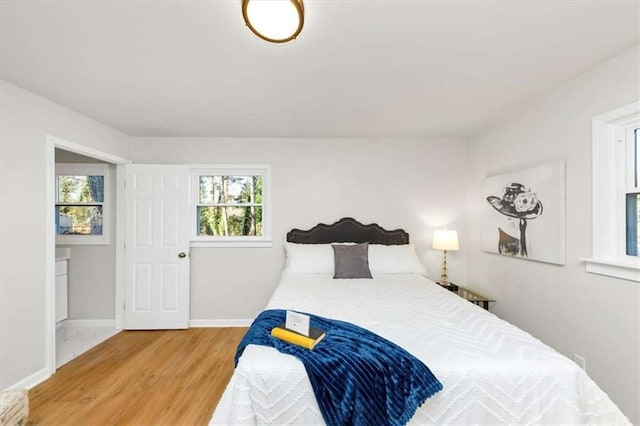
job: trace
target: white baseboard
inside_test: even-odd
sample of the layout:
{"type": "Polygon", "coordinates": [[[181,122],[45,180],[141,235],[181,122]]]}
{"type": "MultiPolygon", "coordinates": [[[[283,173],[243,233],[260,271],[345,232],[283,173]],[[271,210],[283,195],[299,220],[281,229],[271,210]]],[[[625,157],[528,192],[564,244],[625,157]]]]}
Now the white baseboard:
{"type": "Polygon", "coordinates": [[[252,323],[254,319],[197,319],[193,320],[193,319],[189,321],[189,326],[194,328],[215,327],[249,327],[252,323]]]}
{"type": "MultiPolygon", "coordinates": [[[[254,319],[193,319],[189,321],[189,326],[197,328],[200,327],[249,327],[252,323],[254,319]]],[[[113,328],[115,325],[115,320],[111,319],[93,319],[89,320],[81,319],[69,319],[58,323],[62,326],[75,327],[109,327],[113,328]]]]}
{"type": "Polygon", "coordinates": [[[13,385],[8,387],[6,390],[19,389],[29,389],[37,385],[50,377],[46,367],[42,369],[23,379],[13,385]]]}
{"type": "Polygon", "coordinates": [[[115,319],[68,319],[61,322],[61,326],[74,327],[106,327],[115,328],[115,319]]]}

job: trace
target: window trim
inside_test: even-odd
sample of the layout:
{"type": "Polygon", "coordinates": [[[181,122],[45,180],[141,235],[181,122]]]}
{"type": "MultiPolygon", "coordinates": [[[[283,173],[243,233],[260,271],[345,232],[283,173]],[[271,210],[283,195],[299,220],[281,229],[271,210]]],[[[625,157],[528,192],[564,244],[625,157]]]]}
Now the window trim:
{"type": "Polygon", "coordinates": [[[632,103],[592,118],[592,160],[593,164],[592,191],[593,222],[592,227],[592,257],[580,259],[586,263],[586,272],[640,282],[640,258],[626,255],[626,240],[624,211],[624,196],[629,188],[627,182],[625,159],[628,129],[636,127],[640,121],[640,101],[632,103]],[[612,205],[617,207],[612,209],[612,205]]]}
{"type": "Polygon", "coordinates": [[[271,226],[271,165],[248,165],[207,165],[199,164],[197,165],[190,165],[191,175],[190,212],[194,215],[190,224],[191,242],[191,247],[197,248],[218,247],[272,247],[271,226]],[[203,175],[259,175],[263,177],[262,196],[262,222],[263,236],[241,236],[227,237],[201,236],[197,234],[198,226],[196,213],[199,199],[199,178],[203,175]]]}
{"type": "Polygon", "coordinates": [[[55,170],[54,207],[58,205],[58,176],[68,176],[72,175],[83,176],[103,176],[104,188],[104,199],[102,203],[102,235],[58,235],[56,229],[55,241],[57,245],[109,245],[110,219],[110,207],[109,166],[105,163],[55,163],[55,170]]]}

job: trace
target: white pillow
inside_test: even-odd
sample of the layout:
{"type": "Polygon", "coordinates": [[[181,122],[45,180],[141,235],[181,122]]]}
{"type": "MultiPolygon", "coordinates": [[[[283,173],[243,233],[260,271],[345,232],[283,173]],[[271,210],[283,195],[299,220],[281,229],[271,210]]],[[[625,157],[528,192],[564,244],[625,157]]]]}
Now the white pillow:
{"type": "Polygon", "coordinates": [[[372,274],[398,274],[409,273],[427,276],[427,271],[417,256],[414,245],[410,244],[400,245],[387,245],[369,244],[369,266],[372,274]]]}
{"type": "Polygon", "coordinates": [[[286,260],[284,274],[334,274],[334,253],[331,244],[300,244],[285,242],[286,260]]]}

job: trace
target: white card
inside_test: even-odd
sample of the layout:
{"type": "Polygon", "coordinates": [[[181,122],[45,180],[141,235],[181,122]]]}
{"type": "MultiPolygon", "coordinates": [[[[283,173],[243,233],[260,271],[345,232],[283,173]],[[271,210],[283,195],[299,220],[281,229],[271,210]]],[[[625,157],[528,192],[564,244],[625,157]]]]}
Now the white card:
{"type": "Polygon", "coordinates": [[[309,337],[310,321],[310,316],[292,311],[286,310],[286,316],[285,327],[291,330],[309,337]]]}

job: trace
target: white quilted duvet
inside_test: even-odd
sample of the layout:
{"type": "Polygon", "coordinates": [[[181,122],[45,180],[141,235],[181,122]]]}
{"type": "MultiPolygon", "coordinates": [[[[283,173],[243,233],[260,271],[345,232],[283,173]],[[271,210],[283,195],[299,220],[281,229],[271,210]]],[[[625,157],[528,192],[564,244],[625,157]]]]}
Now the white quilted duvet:
{"type": "MultiPolygon", "coordinates": [[[[424,402],[409,424],[546,424],[631,424],[609,398],[586,374],[571,361],[523,331],[453,294],[422,276],[404,274],[379,276],[371,280],[335,280],[325,275],[284,275],[266,309],[290,309],[351,322],[374,332],[396,343],[423,361],[443,384],[444,390],[424,402]]],[[[246,349],[211,419],[211,424],[237,425],[246,424],[324,424],[303,364],[294,357],[283,354],[272,348],[250,345],[246,349]]]]}

